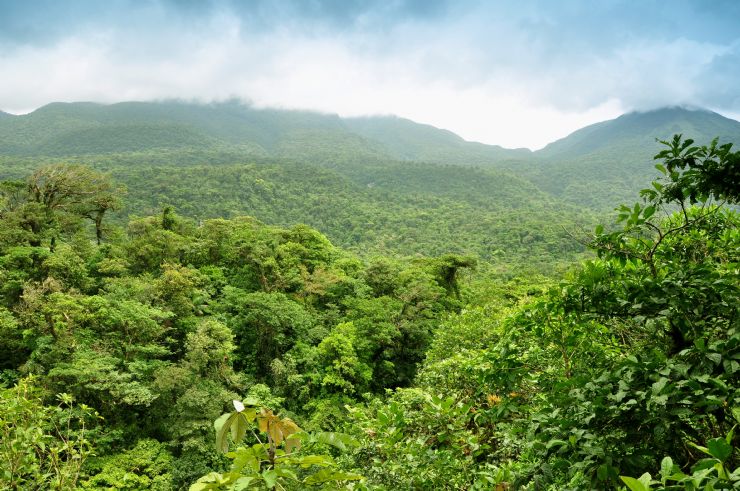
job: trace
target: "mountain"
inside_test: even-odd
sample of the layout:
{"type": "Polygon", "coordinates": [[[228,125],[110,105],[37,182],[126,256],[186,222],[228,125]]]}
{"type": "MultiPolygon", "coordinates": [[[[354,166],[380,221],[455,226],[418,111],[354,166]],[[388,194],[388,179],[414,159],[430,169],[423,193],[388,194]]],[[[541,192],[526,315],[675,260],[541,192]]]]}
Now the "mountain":
{"type": "Polygon", "coordinates": [[[393,116],[348,118],[314,112],[259,109],[232,101],[207,105],[176,102],[100,104],[84,103],[53,103],[26,115],[0,118],[0,179],[19,178],[40,165],[59,160],[84,163],[109,172],[129,189],[125,214],[154,214],[168,203],[183,214],[199,218],[247,214],[271,224],[287,226],[301,221],[319,229],[336,243],[362,253],[433,254],[454,251],[508,263],[547,264],[553,254],[565,260],[581,250],[567,232],[595,223],[593,211],[603,216],[620,203],[635,200],[638,190],[657,175],[651,158],[661,149],[655,138],[666,139],[678,131],[704,144],[717,135],[724,141],[740,141],[740,123],[708,111],[673,108],[630,114],[583,128],[535,153],[467,142],[454,133],[393,116]]]}
{"type": "Polygon", "coordinates": [[[585,127],[533,153],[534,158],[518,164],[513,170],[536,184],[543,190],[568,202],[597,210],[610,210],[620,203],[634,200],[639,190],[658,175],[652,158],[665,147],[655,140],[669,140],[675,134],[679,133],[701,145],[710,143],[713,138],[719,137],[720,143],[732,142],[740,145],[740,122],[722,116],[707,110],[672,107],[650,111],[629,113],[612,120],[602,122],[585,127]]]}
{"type": "Polygon", "coordinates": [[[419,160],[441,163],[472,164],[490,164],[503,159],[519,158],[529,154],[528,150],[509,150],[499,147],[466,141],[451,132],[401,118],[385,117],[343,119],[335,115],[307,111],[260,109],[245,105],[236,100],[218,103],[198,104],[179,102],[129,102],[107,105],[91,103],[52,103],[26,115],[0,120],[0,154],[61,156],[137,152],[155,149],[212,148],[230,148],[254,157],[271,157],[320,163],[332,166],[352,162],[399,160],[419,160]]]}
{"type": "Polygon", "coordinates": [[[367,139],[381,143],[386,150],[398,160],[406,160],[453,164],[488,164],[506,159],[526,158],[531,155],[530,149],[506,149],[500,146],[469,142],[452,132],[439,129],[430,125],[416,123],[410,120],[393,116],[378,116],[372,117],[349,118],[345,120],[348,128],[367,139]]]}
{"type": "Polygon", "coordinates": [[[677,132],[698,142],[707,142],[717,136],[722,141],[740,142],[740,122],[722,116],[714,112],[702,109],[690,109],[678,107],[670,107],[644,112],[633,112],[625,114],[613,120],[605,121],[582,128],[564,138],[550,144],[535,153],[540,158],[563,160],[577,158],[586,155],[611,155],[628,151],[633,154],[642,156],[655,150],[655,139],[665,140],[677,132]]]}
{"type": "Polygon", "coordinates": [[[14,115],[7,113],[1,110],[0,111],[0,119],[9,118],[13,117],[14,115]]]}

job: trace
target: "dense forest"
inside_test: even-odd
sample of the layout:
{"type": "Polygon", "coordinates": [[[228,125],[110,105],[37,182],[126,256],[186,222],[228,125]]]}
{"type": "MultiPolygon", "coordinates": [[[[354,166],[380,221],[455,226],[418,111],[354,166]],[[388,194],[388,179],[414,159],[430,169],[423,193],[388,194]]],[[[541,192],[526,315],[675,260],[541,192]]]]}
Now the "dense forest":
{"type": "Polygon", "coordinates": [[[492,489],[496,490],[667,489],[729,489],[740,486],[737,427],[740,422],[740,216],[740,153],[731,149],[736,127],[707,113],[677,110],[627,116],[660,131],[676,127],[676,114],[721,137],[719,142],[697,130],[699,143],[679,136],[649,147],[657,165],[643,165],[645,127],[614,120],[611,147],[603,123],[539,153],[470,144],[451,134],[396,118],[342,119],[324,115],[247,110],[228,104],[203,109],[179,104],[98,106],[51,105],[34,117],[0,119],[0,411],[0,487],[10,489],[240,490],[245,489],[492,489]],[[606,164],[621,148],[633,148],[634,168],[606,164]]]}

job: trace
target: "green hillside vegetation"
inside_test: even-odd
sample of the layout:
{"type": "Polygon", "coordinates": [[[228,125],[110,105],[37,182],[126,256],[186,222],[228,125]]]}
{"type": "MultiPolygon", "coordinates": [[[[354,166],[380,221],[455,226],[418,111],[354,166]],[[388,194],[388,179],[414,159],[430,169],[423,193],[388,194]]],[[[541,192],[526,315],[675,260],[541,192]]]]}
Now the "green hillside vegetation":
{"type": "MultiPolygon", "coordinates": [[[[244,187],[244,202],[272,187],[259,201],[286,200],[299,188],[276,183],[304,182],[337,195],[362,196],[363,207],[385,192],[411,203],[422,190],[448,207],[465,182],[475,181],[466,200],[458,201],[462,216],[484,200],[492,180],[519,179],[472,169],[439,167],[439,181],[429,177],[424,166],[377,169],[370,188],[321,167],[273,163],[145,168],[114,155],[97,163],[145,188],[125,196],[114,178],[86,166],[18,159],[15,173],[25,164],[35,169],[0,184],[0,487],[11,489],[233,490],[238,489],[534,489],[731,489],[739,485],[740,353],[740,218],[729,204],[740,204],[740,154],[727,145],[696,146],[676,136],[659,156],[658,179],[648,184],[636,203],[619,207],[616,227],[597,227],[588,244],[597,257],[580,263],[559,280],[530,273],[509,279],[488,275],[487,267],[469,257],[453,253],[406,258],[356,255],[339,247],[307,225],[274,226],[246,216],[186,218],[167,206],[148,216],[130,218],[122,230],[112,226],[113,214],[129,201],[180,193],[198,203],[214,203],[244,187]]],[[[510,206],[504,217],[519,227],[526,216],[510,206]]],[[[418,228],[435,222],[420,216],[418,228]]]]}
{"type": "Polygon", "coordinates": [[[709,141],[716,137],[725,142],[740,144],[740,122],[722,116],[707,110],[692,110],[676,107],[626,114],[616,119],[599,123],[583,128],[535,153],[537,159],[525,165],[518,165],[517,169],[540,188],[571,203],[599,210],[611,209],[613,203],[624,201],[652,176],[652,157],[659,149],[656,139],[663,140],[674,134],[690,135],[698,141],[709,141]]]}
{"type": "Polygon", "coordinates": [[[398,118],[384,117],[342,119],[335,115],[308,112],[253,108],[236,101],[204,105],[175,102],[147,103],[128,102],[110,105],[87,103],[56,103],[45,106],[27,115],[6,119],[0,126],[0,153],[16,155],[75,155],[146,150],[150,148],[193,148],[235,146],[250,156],[270,156],[312,162],[339,163],[362,160],[409,160],[461,164],[487,164],[503,158],[513,158],[529,155],[527,150],[507,150],[500,147],[467,142],[450,132],[398,118]],[[96,149],[91,143],[100,142],[96,149]]]}
{"type": "MultiPolygon", "coordinates": [[[[107,172],[127,188],[126,204],[119,212],[114,223],[124,224],[129,215],[157,214],[166,204],[172,206],[181,214],[197,219],[250,215],[270,224],[284,226],[305,223],[325,233],[334,243],[364,256],[375,254],[410,255],[435,255],[451,252],[478,257],[492,263],[501,273],[510,274],[519,268],[540,272],[553,272],[583,254],[585,249],[570,235],[596,222],[588,214],[558,202],[525,181],[503,172],[431,165],[396,163],[359,168],[343,176],[332,170],[303,164],[265,161],[249,164],[229,164],[234,155],[202,152],[194,153],[164,153],[159,156],[145,153],[97,156],[75,160],[107,172]]],[[[37,167],[44,160],[7,158],[3,178],[17,178],[37,167]]]]}
{"type": "Polygon", "coordinates": [[[51,104],[26,116],[0,116],[0,489],[234,490],[239,489],[416,489],[575,490],[728,489],[739,486],[740,362],[740,216],[740,154],[728,143],[740,140],[740,124],[710,112],[676,108],[630,114],[583,129],[535,153],[467,142],[452,133],[396,117],[345,118],[309,112],[257,109],[233,101],[207,105],[183,103],[51,104]],[[673,132],[698,135],[703,147],[678,136],[661,144],[673,132]]]}
{"type": "Polygon", "coordinates": [[[383,116],[344,119],[334,115],[303,111],[260,109],[235,101],[201,104],[174,101],[153,103],[129,102],[107,105],[88,103],[53,103],[24,116],[0,117],[0,155],[20,157],[71,157],[154,152],[164,164],[181,165],[184,154],[206,154],[200,164],[210,164],[214,154],[233,155],[226,163],[252,162],[265,160],[300,162],[332,168],[363,181],[362,173],[365,168],[396,162],[422,162],[506,170],[533,183],[544,192],[571,204],[605,213],[616,203],[629,199],[652,174],[651,157],[660,148],[655,139],[664,139],[673,134],[691,135],[702,142],[718,136],[723,141],[740,143],[740,123],[706,110],[692,110],[678,107],[626,114],[616,119],[588,126],[536,152],[523,149],[514,150],[466,141],[451,132],[397,117],[383,116]],[[168,162],[160,159],[167,152],[178,153],[168,162]]]}
{"type": "Polygon", "coordinates": [[[380,142],[389,154],[395,159],[461,165],[488,165],[507,159],[526,158],[532,154],[528,149],[511,150],[494,145],[487,145],[466,141],[454,133],[428,125],[416,123],[407,119],[395,117],[364,117],[345,119],[348,128],[369,140],[380,142]]]}

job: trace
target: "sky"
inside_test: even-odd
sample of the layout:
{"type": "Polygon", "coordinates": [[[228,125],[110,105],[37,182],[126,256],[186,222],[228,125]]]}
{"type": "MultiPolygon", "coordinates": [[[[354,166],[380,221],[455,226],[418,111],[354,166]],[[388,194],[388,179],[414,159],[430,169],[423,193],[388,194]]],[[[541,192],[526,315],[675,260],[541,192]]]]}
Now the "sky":
{"type": "Polygon", "coordinates": [[[740,0],[593,1],[393,0],[284,0],[0,0],[0,109],[19,115],[54,101],[92,101],[106,103],[134,100],[180,99],[206,102],[237,97],[258,107],[309,109],[347,116],[393,114],[450,130],[469,140],[499,145],[537,149],[583,126],[631,111],[678,105],[707,108],[740,120],[740,0]]]}

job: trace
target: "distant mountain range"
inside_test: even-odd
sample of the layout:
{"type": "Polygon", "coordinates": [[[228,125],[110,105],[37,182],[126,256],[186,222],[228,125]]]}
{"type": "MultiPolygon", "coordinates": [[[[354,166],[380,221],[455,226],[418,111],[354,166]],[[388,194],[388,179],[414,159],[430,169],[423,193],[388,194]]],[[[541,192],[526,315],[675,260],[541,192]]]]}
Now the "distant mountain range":
{"type": "Polygon", "coordinates": [[[302,111],[253,108],[236,101],[207,104],[195,104],[179,102],[126,102],[108,105],[92,103],[52,103],[25,115],[16,116],[0,111],[0,153],[26,155],[67,155],[132,151],[160,148],[234,146],[260,155],[289,156],[298,144],[305,144],[307,139],[313,140],[313,146],[341,143],[352,146],[366,156],[387,159],[463,164],[491,164],[507,159],[525,159],[532,156],[549,160],[579,157],[590,154],[612,153],[616,147],[634,154],[646,146],[654,147],[655,138],[667,138],[676,132],[690,135],[700,142],[718,135],[722,140],[734,140],[740,137],[740,123],[707,110],[673,107],[644,112],[632,112],[611,120],[587,126],[535,152],[524,149],[506,149],[499,146],[466,141],[452,132],[394,116],[342,118],[336,115],[302,111]]]}
{"type": "Polygon", "coordinates": [[[740,122],[730,119],[708,110],[671,107],[645,112],[633,112],[625,114],[615,119],[587,126],[558,141],[552,143],[536,153],[538,157],[563,159],[579,157],[591,154],[613,154],[615,149],[637,154],[647,147],[651,151],[655,149],[655,139],[669,139],[674,134],[680,133],[699,142],[706,142],[717,136],[723,141],[740,141],[740,122]]]}
{"type": "Polygon", "coordinates": [[[608,207],[632,195],[654,175],[652,156],[661,150],[655,139],[667,139],[678,132],[703,144],[719,136],[721,141],[740,143],[740,123],[707,110],[694,110],[677,107],[625,114],[615,119],[587,126],[535,152],[466,141],[452,132],[393,116],[347,118],[314,112],[255,108],[236,101],[207,104],[196,104],[180,102],[126,102],[108,105],[89,103],[52,103],[26,115],[15,116],[0,112],[0,155],[21,157],[63,157],[151,152],[221,152],[226,163],[246,159],[301,162],[333,168],[361,183],[371,185],[378,173],[372,169],[390,162],[421,162],[472,166],[509,171],[534,183],[544,191],[573,204],[584,205],[597,209],[608,207]]]}
{"type": "Polygon", "coordinates": [[[656,174],[651,157],[661,149],[655,138],[667,139],[677,132],[705,144],[718,135],[723,141],[740,142],[740,123],[708,111],[673,108],[629,114],[584,128],[536,152],[465,141],[451,132],[397,117],[346,118],[313,112],[258,109],[234,102],[201,105],[176,102],[129,102],[117,104],[53,103],[24,116],[0,113],[0,180],[24,178],[40,165],[61,161],[82,163],[108,172],[129,190],[117,222],[123,224],[129,215],[157,215],[166,204],[195,219],[249,215],[271,224],[287,226],[303,222],[324,232],[334,243],[362,254],[436,255],[451,252],[470,254],[491,262],[501,272],[531,268],[536,272],[555,268],[558,260],[567,265],[582,255],[584,249],[572,236],[610,219],[614,206],[633,202],[656,174]]]}
{"type": "Polygon", "coordinates": [[[655,140],[670,140],[674,134],[681,134],[686,138],[691,138],[698,144],[709,144],[712,139],[718,137],[721,143],[740,144],[740,122],[722,116],[707,110],[672,107],[644,112],[631,112],[614,119],[585,127],[533,154],[534,158],[516,168],[519,175],[526,177],[545,191],[570,203],[597,209],[610,209],[620,203],[633,200],[638,190],[644,187],[657,176],[653,158],[664,147],[655,140]]]}
{"type": "Polygon", "coordinates": [[[397,117],[341,118],[335,115],[301,111],[257,109],[234,101],[202,105],[173,102],[148,103],[129,102],[107,105],[88,103],[52,103],[26,115],[2,118],[0,125],[0,154],[34,156],[38,155],[63,156],[195,147],[200,148],[233,148],[252,155],[336,163],[346,159],[404,160],[468,164],[488,164],[502,159],[529,156],[529,150],[508,150],[497,146],[468,142],[451,132],[397,117]]]}

